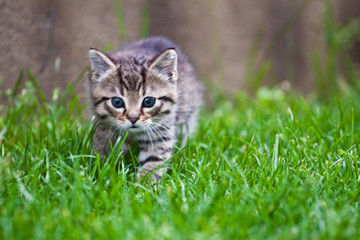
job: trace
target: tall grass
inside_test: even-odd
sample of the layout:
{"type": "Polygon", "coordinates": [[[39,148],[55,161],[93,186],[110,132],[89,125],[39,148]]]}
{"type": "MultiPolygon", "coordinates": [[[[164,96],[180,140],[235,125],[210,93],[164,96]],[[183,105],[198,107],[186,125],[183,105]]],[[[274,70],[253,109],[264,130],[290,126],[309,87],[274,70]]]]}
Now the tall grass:
{"type": "Polygon", "coordinates": [[[70,84],[64,94],[55,88],[51,102],[42,101],[40,90],[33,82],[27,82],[25,88],[18,92],[8,91],[9,104],[0,116],[0,239],[24,238],[51,239],[71,238],[188,239],[278,238],[283,239],[296,238],[357,238],[360,234],[357,226],[360,222],[359,208],[359,146],[360,128],[356,123],[360,117],[360,110],[352,100],[360,98],[352,94],[342,97],[341,101],[324,103],[314,100],[305,100],[295,93],[287,96],[279,90],[269,95],[258,93],[255,98],[241,94],[234,97],[232,102],[220,98],[216,100],[212,110],[201,114],[198,131],[183,149],[177,149],[170,170],[155,190],[151,184],[140,184],[134,181],[135,165],[131,158],[126,160],[120,151],[121,140],[116,144],[104,164],[100,165],[98,155],[91,153],[92,124],[81,115],[83,108],[70,84]],[[115,167],[119,159],[121,165],[115,167]]]}

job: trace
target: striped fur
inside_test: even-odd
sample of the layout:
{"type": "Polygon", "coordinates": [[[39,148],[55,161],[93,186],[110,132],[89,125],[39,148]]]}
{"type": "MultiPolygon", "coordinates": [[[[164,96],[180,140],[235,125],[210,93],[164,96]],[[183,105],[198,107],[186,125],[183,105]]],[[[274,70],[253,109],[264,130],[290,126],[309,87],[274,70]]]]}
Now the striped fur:
{"type": "Polygon", "coordinates": [[[174,43],[162,37],[152,37],[139,41],[133,42],[113,53],[103,53],[95,49],[90,49],[89,56],[92,70],[89,74],[88,89],[92,111],[96,122],[100,121],[108,123],[98,126],[94,135],[93,144],[95,151],[104,156],[108,151],[110,142],[128,132],[128,137],[124,146],[124,152],[135,140],[140,147],[139,161],[141,165],[138,172],[140,178],[154,169],[160,168],[151,175],[151,179],[155,181],[160,180],[162,175],[167,168],[167,161],[171,156],[181,130],[182,141],[186,140],[188,135],[193,132],[196,122],[198,110],[201,103],[202,86],[197,79],[194,69],[188,59],[174,43]],[[155,97],[155,104],[151,107],[144,107],[143,102],[146,97],[155,97]],[[118,109],[111,103],[114,97],[121,98],[125,104],[118,109]]]}

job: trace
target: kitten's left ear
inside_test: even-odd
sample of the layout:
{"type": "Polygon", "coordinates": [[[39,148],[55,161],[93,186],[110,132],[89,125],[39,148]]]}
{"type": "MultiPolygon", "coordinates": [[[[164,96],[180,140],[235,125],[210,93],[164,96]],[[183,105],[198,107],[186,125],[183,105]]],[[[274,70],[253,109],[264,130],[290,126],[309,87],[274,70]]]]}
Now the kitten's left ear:
{"type": "Polygon", "coordinates": [[[108,71],[114,70],[117,68],[116,67],[112,60],[103,53],[96,49],[92,48],[91,47],[88,53],[89,61],[90,59],[91,68],[94,72],[98,73],[99,77],[98,76],[97,81],[101,81],[101,80],[105,73],[110,72],[108,71]]]}
{"type": "Polygon", "coordinates": [[[177,68],[177,54],[175,50],[176,49],[167,49],[156,57],[151,63],[149,69],[155,72],[160,78],[165,80],[168,81],[176,81],[178,73],[177,68]]]}

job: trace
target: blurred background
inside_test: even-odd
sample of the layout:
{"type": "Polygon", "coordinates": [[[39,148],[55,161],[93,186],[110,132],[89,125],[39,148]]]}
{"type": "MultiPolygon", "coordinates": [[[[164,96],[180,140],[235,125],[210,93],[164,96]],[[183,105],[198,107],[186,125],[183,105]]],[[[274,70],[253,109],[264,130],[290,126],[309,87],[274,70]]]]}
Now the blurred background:
{"type": "MultiPolygon", "coordinates": [[[[315,88],[326,88],[328,81],[338,81],[338,70],[343,73],[342,78],[351,84],[358,84],[357,70],[360,60],[360,0],[300,0],[296,1],[282,0],[196,0],[191,1],[163,0],[0,0],[0,75],[2,79],[1,89],[13,88],[22,69],[29,69],[35,77],[47,97],[51,96],[53,87],[64,88],[67,84],[75,81],[88,64],[87,53],[89,47],[108,50],[117,49],[129,41],[152,35],[160,35],[170,38],[188,54],[197,68],[201,78],[212,86],[232,93],[241,90],[254,89],[261,85],[277,85],[290,87],[305,93],[315,88]]],[[[75,89],[81,97],[86,97],[83,84],[78,83],[75,89]]],[[[24,79],[29,77],[24,73],[24,79]]]]}

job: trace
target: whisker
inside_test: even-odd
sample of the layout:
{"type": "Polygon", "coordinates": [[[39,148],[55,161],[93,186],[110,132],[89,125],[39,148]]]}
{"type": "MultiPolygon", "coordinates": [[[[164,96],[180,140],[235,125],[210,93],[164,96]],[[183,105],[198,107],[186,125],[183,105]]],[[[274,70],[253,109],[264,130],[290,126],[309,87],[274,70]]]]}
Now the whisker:
{"type": "Polygon", "coordinates": [[[159,128],[154,125],[152,126],[150,125],[151,130],[153,131],[156,136],[158,136],[158,137],[160,140],[161,141],[156,144],[158,144],[162,143],[162,144],[166,145],[167,142],[162,138],[166,136],[165,135],[168,135],[169,133],[172,135],[169,137],[173,137],[173,134],[171,132],[166,132],[166,134],[163,133],[162,131],[160,132],[159,128]]]}
{"type": "Polygon", "coordinates": [[[114,135],[118,135],[117,137],[121,135],[122,135],[123,129],[121,125],[118,125],[114,122],[116,121],[111,121],[111,124],[116,127],[114,128],[113,126],[110,130],[110,133],[106,142],[108,146],[112,140],[112,139],[114,135]]]}
{"type": "Polygon", "coordinates": [[[154,123],[153,127],[157,127],[155,128],[159,130],[157,131],[166,130],[167,134],[171,134],[171,137],[175,138],[176,141],[178,141],[178,139],[176,135],[174,129],[173,131],[173,127],[168,126],[164,126],[165,124],[154,123]]]}
{"type": "MultiPolygon", "coordinates": [[[[160,139],[160,143],[164,143],[166,142],[162,139],[163,135],[162,135],[154,128],[155,127],[150,125],[150,129],[152,133],[155,133],[153,134],[157,137],[156,138],[160,139]]],[[[159,142],[155,142],[155,145],[157,153],[158,153],[158,146],[159,142]]]]}
{"type": "Polygon", "coordinates": [[[151,145],[151,149],[153,149],[153,141],[151,137],[151,135],[148,130],[149,129],[145,129],[146,132],[149,138],[150,143],[151,145]]]}

